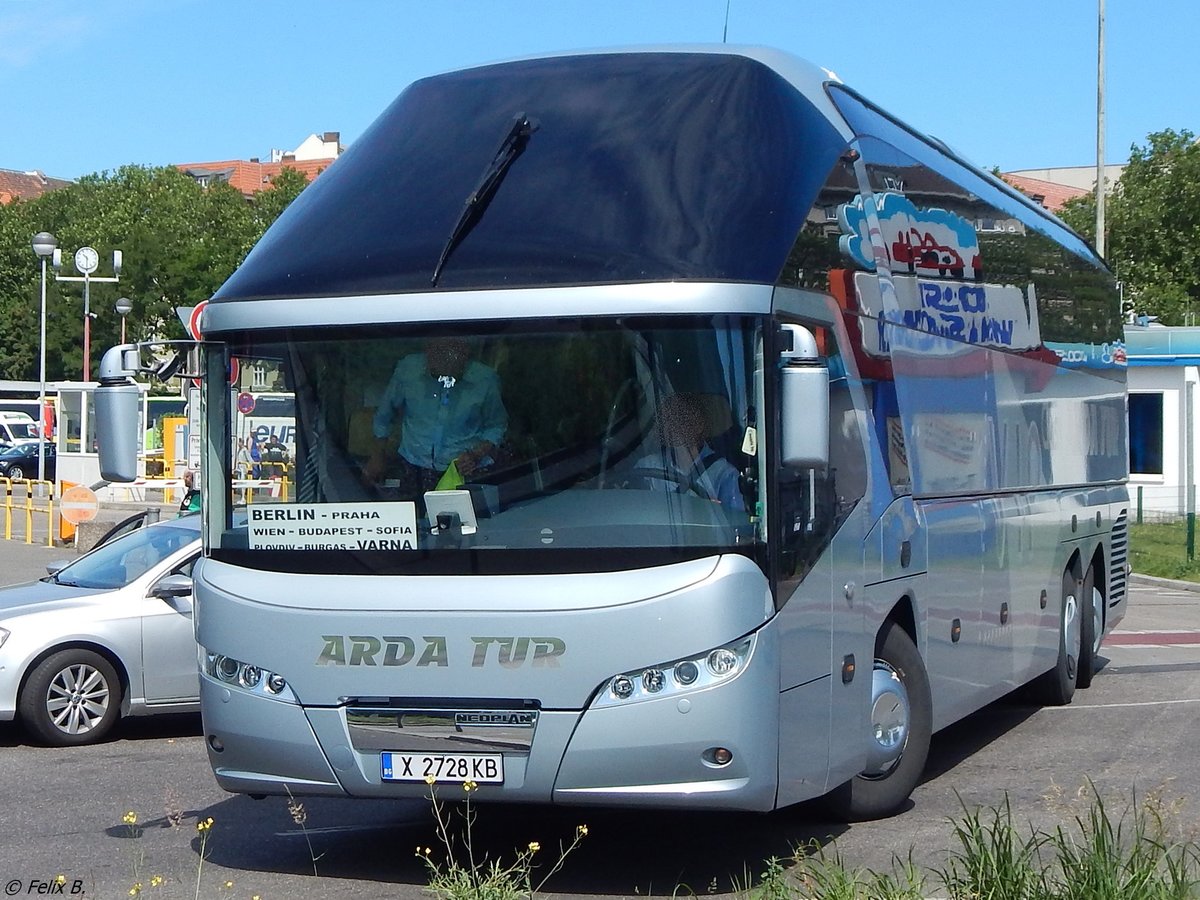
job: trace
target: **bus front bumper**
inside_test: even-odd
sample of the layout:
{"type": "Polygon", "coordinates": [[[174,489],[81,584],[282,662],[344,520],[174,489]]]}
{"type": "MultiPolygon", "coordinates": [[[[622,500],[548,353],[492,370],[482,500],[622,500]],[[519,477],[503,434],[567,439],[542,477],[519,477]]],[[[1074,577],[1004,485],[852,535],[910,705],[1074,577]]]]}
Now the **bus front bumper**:
{"type": "MultiPolygon", "coordinates": [[[[774,807],[777,786],[778,692],[774,660],[760,657],[729,683],[684,696],[664,696],[626,705],[580,710],[537,710],[535,727],[525,747],[503,752],[503,783],[481,783],[476,797],[481,801],[764,811],[774,807]]],[[[242,691],[201,675],[201,700],[208,755],[219,785],[227,791],[250,794],[343,795],[394,799],[429,797],[430,785],[416,772],[409,782],[385,779],[386,753],[416,750],[402,729],[378,731],[367,747],[349,723],[351,712],[345,707],[307,707],[242,691]]],[[[458,748],[465,752],[475,749],[461,738],[458,748]]]]}

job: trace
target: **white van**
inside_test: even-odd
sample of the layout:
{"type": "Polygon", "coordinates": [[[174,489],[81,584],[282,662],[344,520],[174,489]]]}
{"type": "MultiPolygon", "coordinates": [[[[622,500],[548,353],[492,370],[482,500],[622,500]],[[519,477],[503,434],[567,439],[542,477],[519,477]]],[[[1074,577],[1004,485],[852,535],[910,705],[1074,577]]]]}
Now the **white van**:
{"type": "Polygon", "coordinates": [[[20,412],[0,411],[0,446],[38,438],[38,426],[34,419],[26,413],[20,412]]]}

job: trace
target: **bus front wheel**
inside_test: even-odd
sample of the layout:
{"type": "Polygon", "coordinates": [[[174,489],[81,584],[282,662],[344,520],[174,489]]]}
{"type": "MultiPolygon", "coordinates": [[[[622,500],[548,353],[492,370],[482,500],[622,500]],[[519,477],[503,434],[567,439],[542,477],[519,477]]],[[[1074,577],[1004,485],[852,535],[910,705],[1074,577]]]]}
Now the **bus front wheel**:
{"type": "Polygon", "coordinates": [[[898,812],[916,786],[926,764],[931,736],[932,710],[928,677],[920,656],[910,636],[895,622],[888,624],[873,665],[871,706],[868,717],[868,758],[864,771],[829,794],[826,802],[834,816],[845,821],[863,821],[881,818],[898,812]]]}

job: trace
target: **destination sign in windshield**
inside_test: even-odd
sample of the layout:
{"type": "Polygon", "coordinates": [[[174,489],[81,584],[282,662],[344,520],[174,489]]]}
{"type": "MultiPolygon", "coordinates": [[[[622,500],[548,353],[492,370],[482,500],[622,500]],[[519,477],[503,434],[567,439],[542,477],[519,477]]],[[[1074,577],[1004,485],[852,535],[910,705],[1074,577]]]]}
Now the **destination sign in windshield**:
{"type": "Polygon", "coordinates": [[[413,502],[383,502],[367,504],[354,503],[338,504],[253,504],[247,507],[249,549],[254,550],[321,550],[388,551],[417,549],[416,522],[416,508],[413,502]]]}

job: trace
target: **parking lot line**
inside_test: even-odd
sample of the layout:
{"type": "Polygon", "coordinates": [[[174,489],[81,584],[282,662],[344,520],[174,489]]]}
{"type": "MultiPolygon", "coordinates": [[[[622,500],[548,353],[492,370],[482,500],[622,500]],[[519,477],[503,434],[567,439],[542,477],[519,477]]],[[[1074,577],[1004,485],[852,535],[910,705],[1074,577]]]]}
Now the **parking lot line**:
{"type": "Polygon", "coordinates": [[[1052,706],[1042,707],[1038,712],[1052,712],[1126,708],[1133,708],[1192,704],[1200,704],[1200,698],[1184,698],[1163,700],[1089,704],[1080,704],[1074,703],[1061,706],[1052,706]]]}
{"type": "Polygon", "coordinates": [[[1134,630],[1114,632],[1106,636],[1103,642],[1104,646],[1159,646],[1182,645],[1200,645],[1200,631],[1186,630],[1134,630]]]}

